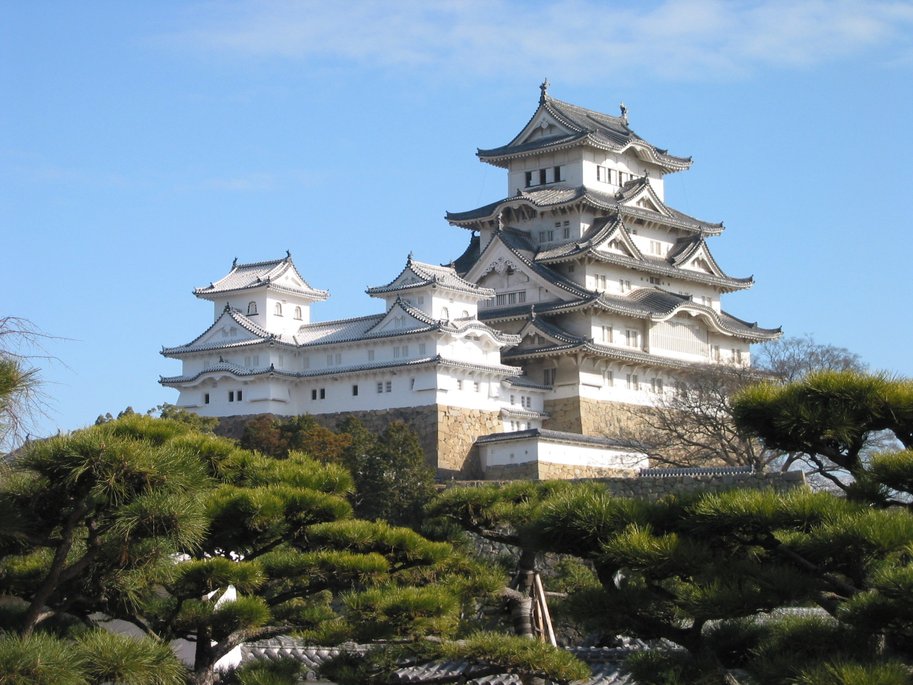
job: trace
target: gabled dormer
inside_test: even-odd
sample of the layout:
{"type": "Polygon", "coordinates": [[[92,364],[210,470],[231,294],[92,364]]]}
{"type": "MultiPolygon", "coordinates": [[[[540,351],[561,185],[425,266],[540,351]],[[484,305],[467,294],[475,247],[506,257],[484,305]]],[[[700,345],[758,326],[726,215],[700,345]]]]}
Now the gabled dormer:
{"type": "Polygon", "coordinates": [[[204,287],[197,288],[193,291],[196,296],[214,302],[214,318],[218,318],[226,305],[241,312],[259,326],[276,335],[292,336],[300,326],[310,322],[310,307],[312,303],[326,300],[329,296],[328,291],[313,289],[301,275],[292,261],[291,255],[289,251],[283,259],[241,264],[235,259],[228,274],[204,287]]]}
{"type": "Polygon", "coordinates": [[[388,312],[399,301],[415,308],[433,320],[444,320],[475,319],[478,312],[478,302],[495,297],[494,291],[463,279],[456,272],[453,266],[439,266],[415,261],[410,253],[405,266],[398,276],[386,285],[368,288],[366,292],[371,296],[384,299],[388,312]]]}

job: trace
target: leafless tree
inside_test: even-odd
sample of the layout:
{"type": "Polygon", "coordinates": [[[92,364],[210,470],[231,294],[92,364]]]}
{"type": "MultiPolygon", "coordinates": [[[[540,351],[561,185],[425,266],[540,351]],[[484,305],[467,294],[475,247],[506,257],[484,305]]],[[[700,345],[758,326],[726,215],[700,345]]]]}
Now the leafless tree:
{"type": "Polygon", "coordinates": [[[623,437],[635,442],[650,458],[654,465],[683,467],[702,466],[751,466],[759,470],[767,469],[788,470],[799,462],[810,476],[820,471],[821,465],[807,461],[806,455],[789,453],[766,448],[762,443],[739,430],[733,422],[730,397],[744,386],[764,380],[787,382],[797,380],[812,371],[826,369],[864,371],[866,367],[859,356],[843,348],[818,344],[809,335],[795,338],[786,338],[763,345],[755,356],[756,365],[752,368],[730,365],[705,365],[691,369],[687,375],[683,375],[674,391],[661,395],[654,406],[648,409],[630,409],[630,427],[623,437]]]}
{"type": "Polygon", "coordinates": [[[39,418],[46,415],[48,400],[41,387],[39,370],[35,363],[41,361],[56,361],[47,351],[43,343],[52,338],[27,319],[14,316],[0,316],[0,452],[10,448],[25,438],[39,418]]]}

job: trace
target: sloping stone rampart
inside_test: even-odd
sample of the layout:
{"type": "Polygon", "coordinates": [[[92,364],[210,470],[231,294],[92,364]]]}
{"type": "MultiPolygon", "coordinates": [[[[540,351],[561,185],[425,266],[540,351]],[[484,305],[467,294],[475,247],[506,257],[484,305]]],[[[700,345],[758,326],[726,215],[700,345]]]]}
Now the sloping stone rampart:
{"type": "Polygon", "coordinates": [[[615,402],[599,401],[581,397],[572,397],[559,399],[546,400],[544,408],[550,417],[544,423],[543,427],[547,429],[596,436],[619,437],[632,433],[638,422],[638,415],[646,409],[642,406],[615,402]]]}

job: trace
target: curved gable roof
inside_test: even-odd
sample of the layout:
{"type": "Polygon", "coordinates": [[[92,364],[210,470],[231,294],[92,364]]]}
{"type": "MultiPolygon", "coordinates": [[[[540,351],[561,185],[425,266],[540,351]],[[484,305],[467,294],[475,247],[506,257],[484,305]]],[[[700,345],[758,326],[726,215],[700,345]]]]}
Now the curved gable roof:
{"type": "Polygon", "coordinates": [[[329,297],[328,291],[313,289],[302,276],[292,261],[290,252],[287,252],[286,257],[282,259],[240,264],[234,259],[230,272],[208,286],[196,288],[193,292],[196,296],[207,299],[223,294],[255,289],[270,286],[275,289],[297,294],[313,301],[322,301],[329,297]]]}
{"type": "Polygon", "coordinates": [[[415,261],[410,253],[404,268],[396,278],[386,285],[369,288],[365,291],[371,296],[382,296],[395,292],[430,287],[438,287],[449,290],[473,295],[480,299],[490,298],[495,295],[494,291],[477,285],[461,278],[453,266],[439,266],[415,261]]]}
{"type": "Polygon", "coordinates": [[[547,92],[547,84],[543,84],[539,106],[522,130],[508,144],[495,148],[478,150],[477,154],[481,160],[497,166],[505,167],[510,159],[573,146],[584,145],[621,152],[631,149],[640,157],[663,168],[666,173],[687,169],[691,164],[691,158],[674,156],[642,139],[629,127],[626,115],[615,117],[550,97],[547,92]],[[537,138],[532,138],[539,123],[545,123],[547,134],[537,138]]]}

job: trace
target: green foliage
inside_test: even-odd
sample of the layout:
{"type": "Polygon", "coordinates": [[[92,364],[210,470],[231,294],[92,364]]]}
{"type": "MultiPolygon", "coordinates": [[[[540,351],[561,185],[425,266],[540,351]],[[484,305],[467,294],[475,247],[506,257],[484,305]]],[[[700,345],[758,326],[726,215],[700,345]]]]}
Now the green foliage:
{"type": "Polygon", "coordinates": [[[255,450],[280,459],[295,451],[303,452],[324,463],[340,463],[344,452],[350,441],[347,435],[337,433],[320,425],[313,416],[307,415],[285,418],[264,415],[255,417],[247,422],[240,443],[246,449],[255,450]]]}
{"type": "Polygon", "coordinates": [[[737,394],[732,401],[734,419],[741,428],[762,439],[768,447],[805,454],[815,460],[825,460],[847,470],[857,478],[865,469],[862,452],[868,438],[879,431],[890,430],[907,447],[913,446],[913,382],[896,380],[883,375],[869,375],[857,372],[826,371],[810,374],[797,382],[786,385],[767,383],[750,387],[737,394]]]}
{"type": "Polygon", "coordinates": [[[565,683],[590,677],[591,673],[588,667],[567,651],[554,648],[547,644],[534,640],[497,633],[479,632],[471,635],[462,641],[445,643],[442,650],[444,657],[451,659],[464,659],[477,663],[495,665],[509,672],[520,673],[546,678],[554,682],[565,683]]]}
{"type": "Polygon", "coordinates": [[[416,639],[425,635],[453,635],[459,624],[459,600],[445,587],[385,587],[350,593],[343,596],[346,620],[354,627],[356,640],[369,641],[384,639],[416,639]]]}
{"type": "Polygon", "coordinates": [[[625,669],[639,685],[724,685],[723,675],[718,665],[712,659],[696,657],[685,650],[652,650],[633,654],[625,661],[625,669]]]}
{"type": "Polygon", "coordinates": [[[77,652],[82,658],[83,669],[91,683],[116,683],[120,685],[181,685],[186,682],[186,671],[174,654],[169,645],[150,638],[140,638],[110,633],[103,630],[94,630],[78,638],[75,644],[77,652]]]}
{"type": "Polygon", "coordinates": [[[0,685],[88,685],[89,682],[83,671],[84,657],[73,644],[60,640],[50,635],[39,633],[26,637],[0,632],[0,685]]]}
{"type": "Polygon", "coordinates": [[[252,661],[235,670],[226,680],[226,685],[297,685],[302,682],[307,674],[305,665],[292,658],[264,661],[252,661]]]}
{"type": "Polygon", "coordinates": [[[158,417],[162,419],[173,420],[178,422],[187,424],[190,428],[197,432],[211,434],[219,424],[219,419],[215,417],[206,417],[186,410],[171,404],[165,403],[155,408],[150,413],[158,412],[158,417]]]}
{"type": "Polygon", "coordinates": [[[848,662],[844,660],[835,660],[802,673],[795,681],[795,685],[910,685],[913,681],[909,666],[894,660],[884,663],[864,664],[848,662]]]}
{"type": "MultiPolygon", "coordinates": [[[[290,631],[338,642],[358,637],[418,637],[430,631],[446,636],[458,634],[476,593],[494,590],[494,577],[446,544],[429,541],[411,530],[381,522],[352,520],[353,478],[343,465],[321,461],[328,456],[292,449],[278,459],[240,448],[234,442],[199,432],[195,421],[169,410],[159,419],[128,412],[91,428],[31,445],[12,466],[0,473],[0,511],[15,513],[0,524],[0,624],[24,633],[35,629],[56,631],[61,640],[33,633],[27,646],[42,657],[35,663],[22,655],[25,638],[9,637],[0,646],[6,668],[0,682],[79,682],[168,683],[186,677],[161,644],[83,631],[95,612],[143,624],[166,640],[189,638],[197,641],[192,678],[208,679],[216,659],[244,640],[290,631]]],[[[238,674],[239,682],[287,682],[290,674],[257,669],[238,674]]],[[[390,432],[389,450],[412,446],[412,434],[398,428],[390,432]]],[[[294,421],[292,435],[320,433],[309,421],[294,421]]],[[[349,437],[331,443],[349,445],[349,437]]]]}
{"type": "Polygon", "coordinates": [[[423,508],[434,494],[434,470],[427,465],[417,435],[404,422],[395,421],[390,423],[379,437],[370,434],[358,420],[349,418],[340,424],[339,429],[349,442],[339,457],[354,476],[356,486],[355,509],[359,517],[374,520],[382,519],[399,525],[416,525],[421,521],[423,508]]]}

